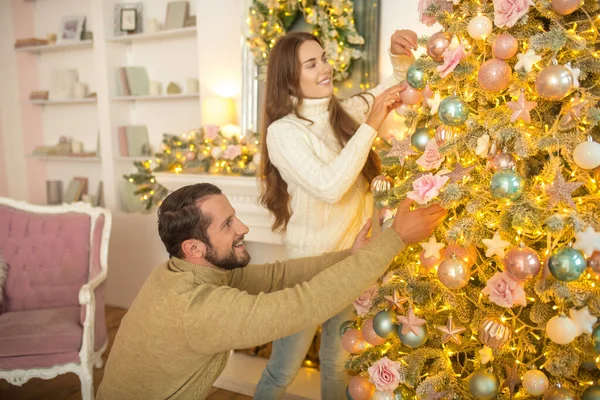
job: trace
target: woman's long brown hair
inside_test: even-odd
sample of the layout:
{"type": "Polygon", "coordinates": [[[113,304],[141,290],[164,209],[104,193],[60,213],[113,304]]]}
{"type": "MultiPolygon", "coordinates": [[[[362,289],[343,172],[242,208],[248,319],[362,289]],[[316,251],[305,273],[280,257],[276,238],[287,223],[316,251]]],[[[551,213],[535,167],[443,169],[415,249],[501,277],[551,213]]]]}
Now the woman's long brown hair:
{"type": "MultiPolygon", "coordinates": [[[[282,178],[278,170],[270,161],[266,140],[267,129],[272,123],[293,112],[300,118],[305,119],[297,113],[303,98],[299,84],[300,72],[300,63],[298,59],[298,49],[304,42],[312,40],[321,44],[317,37],[309,33],[299,32],[293,32],[287,34],[278,40],[270,52],[269,57],[266,85],[266,99],[265,103],[261,142],[261,159],[259,171],[261,178],[261,192],[260,203],[270,211],[275,218],[272,228],[273,232],[285,232],[291,215],[291,211],[289,206],[290,198],[287,188],[287,184],[282,178]],[[292,96],[298,98],[297,105],[293,103],[292,96]]],[[[333,95],[329,108],[329,120],[339,144],[344,147],[360,126],[341,106],[338,100],[333,95]]],[[[369,182],[381,172],[381,166],[379,158],[372,149],[362,170],[363,177],[369,182]]]]}

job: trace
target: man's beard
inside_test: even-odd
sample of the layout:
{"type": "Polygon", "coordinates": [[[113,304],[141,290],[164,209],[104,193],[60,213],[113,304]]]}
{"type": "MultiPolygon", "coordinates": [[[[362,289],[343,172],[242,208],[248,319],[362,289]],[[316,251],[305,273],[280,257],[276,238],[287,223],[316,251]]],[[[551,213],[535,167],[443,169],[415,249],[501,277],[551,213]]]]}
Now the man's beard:
{"type": "MultiPolygon", "coordinates": [[[[250,256],[245,249],[243,254],[240,259],[236,255],[234,247],[231,249],[225,257],[219,258],[211,243],[207,243],[207,252],[204,258],[208,261],[213,265],[221,269],[230,270],[247,266],[250,260],[250,256]]],[[[241,236],[240,240],[244,238],[241,236]]]]}

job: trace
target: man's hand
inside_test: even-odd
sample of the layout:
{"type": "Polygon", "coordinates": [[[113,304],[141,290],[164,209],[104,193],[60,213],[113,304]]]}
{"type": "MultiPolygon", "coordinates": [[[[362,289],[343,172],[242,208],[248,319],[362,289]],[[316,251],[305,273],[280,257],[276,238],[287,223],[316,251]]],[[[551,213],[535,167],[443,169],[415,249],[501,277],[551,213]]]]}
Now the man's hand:
{"type": "Polygon", "coordinates": [[[390,228],[395,230],[406,245],[414,244],[418,243],[431,236],[436,226],[445,218],[447,211],[437,204],[431,206],[426,208],[421,208],[414,210],[410,210],[410,206],[414,201],[410,199],[405,199],[398,207],[395,218],[390,228]]]}
{"type": "Polygon", "coordinates": [[[369,233],[372,222],[369,218],[361,230],[357,235],[355,240],[350,250],[350,255],[354,254],[361,248],[366,245],[370,243],[371,238],[367,238],[367,234],[369,233]]]}
{"type": "Polygon", "coordinates": [[[418,46],[417,41],[417,34],[410,30],[396,30],[394,34],[391,37],[391,41],[390,52],[395,55],[412,55],[411,50],[416,50],[418,46]]]}

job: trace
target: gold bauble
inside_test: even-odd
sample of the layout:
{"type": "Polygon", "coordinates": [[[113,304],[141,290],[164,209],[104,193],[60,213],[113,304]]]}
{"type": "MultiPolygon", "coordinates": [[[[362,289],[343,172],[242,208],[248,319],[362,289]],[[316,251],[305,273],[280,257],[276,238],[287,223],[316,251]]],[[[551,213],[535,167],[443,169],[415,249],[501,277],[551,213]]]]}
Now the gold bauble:
{"type": "Polygon", "coordinates": [[[512,335],[511,329],[498,318],[486,318],[481,323],[479,329],[479,338],[482,343],[487,346],[494,349],[500,349],[507,343],[508,343],[512,335]]]}

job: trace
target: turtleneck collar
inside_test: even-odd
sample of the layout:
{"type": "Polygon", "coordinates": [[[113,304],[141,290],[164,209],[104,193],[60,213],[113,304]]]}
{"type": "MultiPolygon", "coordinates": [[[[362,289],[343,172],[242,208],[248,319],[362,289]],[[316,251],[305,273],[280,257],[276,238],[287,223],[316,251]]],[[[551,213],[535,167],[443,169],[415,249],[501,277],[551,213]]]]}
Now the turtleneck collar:
{"type": "Polygon", "coordinates": [[[223,285],[227,283],[227,271],[219,268],[199,265],[174,257],[172,257],[169,262],[169,268],[176,271],[187,272],[192,272],[195,277],[199,278],[202,282],[218,285],[223,285]]]}
{"type": "MultiPolygon", "coordinates": [[[[325,98],[313,99],[307,98],[303,99],[302,104],[298,110],[300,115],[307,118],[317,116],[324,113],[328,112],[331,99],[331,96],[325,98]]],[[[294,104],[298,104],[298,99],[292,96],[294,104]]]]}

